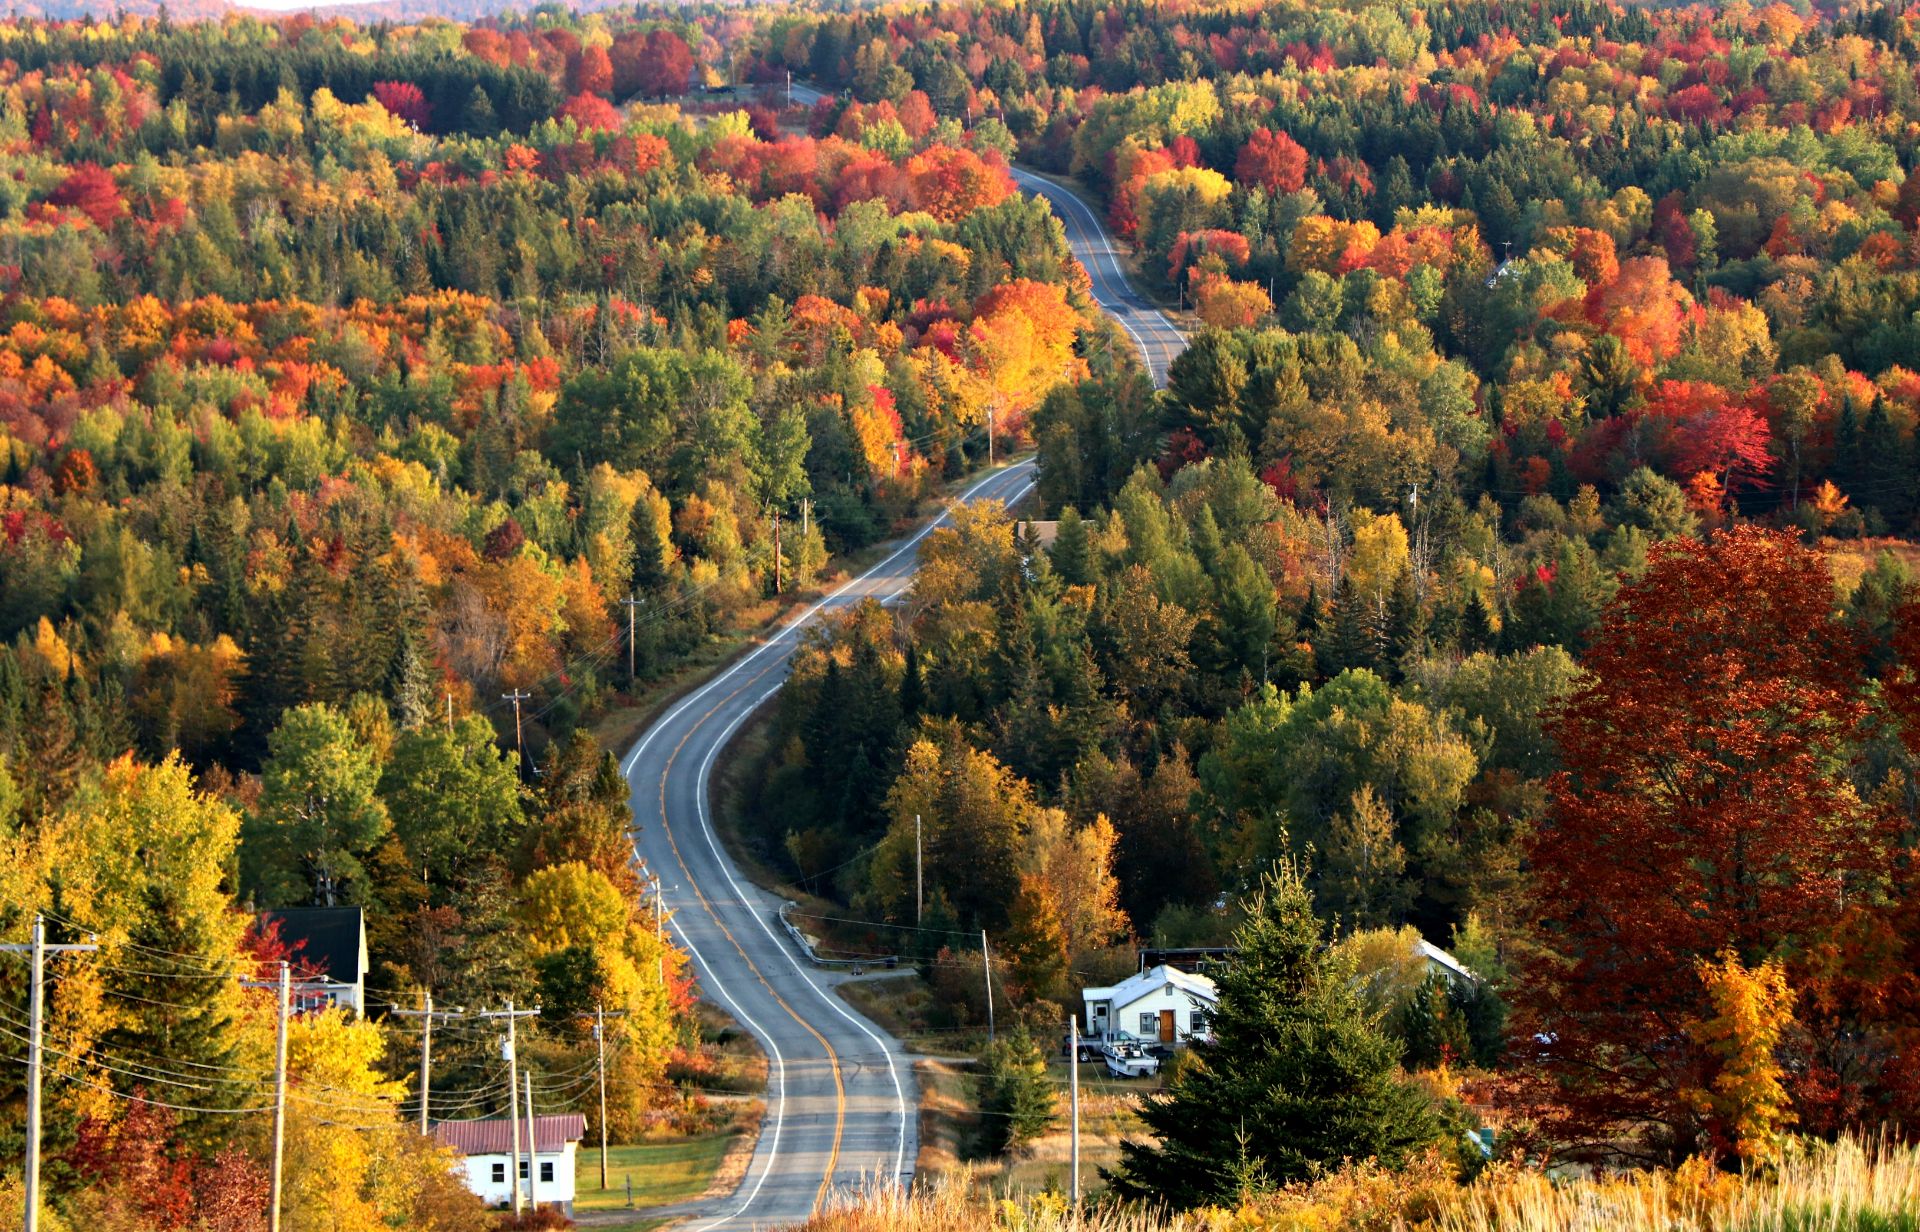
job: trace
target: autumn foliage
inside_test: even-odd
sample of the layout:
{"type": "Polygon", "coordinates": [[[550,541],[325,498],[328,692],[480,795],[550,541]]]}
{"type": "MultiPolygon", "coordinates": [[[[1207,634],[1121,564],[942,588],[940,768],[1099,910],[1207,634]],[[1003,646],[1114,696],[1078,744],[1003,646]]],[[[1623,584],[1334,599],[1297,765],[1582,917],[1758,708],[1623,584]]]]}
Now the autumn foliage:
{"type": "MultiPolygon", "coordinates": [[[[1527,961],[1517,1039],[1532,1059],[1545,1120],[1560,1136],[1599,1145],[1630,1127],[1657,1152],[1685,1153],[1716,1141],[1726,1150],[1753,1138],[1752,1118],[1780,1123],[1772,1102],[1753,1094],[1731,1102],[1691,1095],[1756,1079],[1729,1069],[1724,1047],[1693,1025],[1726,1015],[1700,963],[1782,964],[1781,990],[1825,980],[1813,958],[1836,934],[1864,880],[1884,865],[1890,837],[1886,816],[1858,797],[1847,775],[1868,712],[1851,634],[1833,618],[1830,577],[1820,557],[1781,533],[1741,527],[1701,541],[1679,540],[1656,549],[1644,578],[1623,588],[1582,661],[1587,682],[1555,712],[1547,729],[1565,758],[1549,819],[1531,841],[1529,907],[1539,948],[1527,961]]],[[[1795,1102],[1819,1103],[1840,1076],[1827,1066],[1817,1015],[1801,1022],[1786,1090],[1795,1102]]]]}

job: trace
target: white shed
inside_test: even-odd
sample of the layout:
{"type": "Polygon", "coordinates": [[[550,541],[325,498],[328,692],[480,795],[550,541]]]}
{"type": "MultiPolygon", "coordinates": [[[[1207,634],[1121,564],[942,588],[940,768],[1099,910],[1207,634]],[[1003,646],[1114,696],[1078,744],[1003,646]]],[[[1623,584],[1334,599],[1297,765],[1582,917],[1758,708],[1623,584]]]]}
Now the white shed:
{"type": "MultiPolygon", "coordinates": [[[[525,1118],[521,1120],[522,1149],[517,1168],[524,1199],[536,1205],[557,1207],[571,1218],[575,1192],[577,1147],[585,1132],[585,1118],[582,1114],[541,1115],[533,1118],[537,1140],[533,1154],[534,1173],[529,1184],[525,1118]]],[[[504,1118],[493,1119],[442,1121],[433,1126],[436,1140],[462,1154],[467,1187],[490,1206],[511,1205],[512,1123],[504,1118]]]]}
{"type": "Polygon", "coordinates": [[[1124,1030],[1144,1040],[1171,1044],[1209,1036],[1211,1017],[1219,1003],[1215,983],[1206,976],[1191,974],[1164,964],[1140,973],[1114,986],[1090,988],[1083,990],[1083,1025],[1089,1034],[1124,1030]]]}

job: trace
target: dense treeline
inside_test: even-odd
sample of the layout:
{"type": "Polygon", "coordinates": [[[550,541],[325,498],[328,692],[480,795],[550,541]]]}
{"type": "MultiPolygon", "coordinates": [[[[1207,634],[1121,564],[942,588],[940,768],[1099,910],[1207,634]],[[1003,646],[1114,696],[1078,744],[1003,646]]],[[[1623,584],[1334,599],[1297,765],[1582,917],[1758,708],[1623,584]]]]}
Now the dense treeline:
{"type": "MultiPolygon", "coordinates": [[[[1351,965],[1283,977],[1311,987],[1357,965],[1407,1064],[1494,1066],[1479,1095],[1539,1144],[1638,1158],[1766,1156],[1790,1124],[1821,1134],[1911,1118],[1915,1008],[1897,976],[1916,834],[1905,713],[1880,699],[1905,679],[1909,548],[1920,510],[1920,188],[1914,16],[1891,5],[1814,18],[1782,6],[1668,10],[1586,4],[1342,7],[1041,3],[989,10],[905,7],[770,20],[759,58],[842,91],[813,109],[818,132],[916,107],[1004,129],[1019,158],[1082,181],[1138,255],[1141,280],[1198,319],[1164,393],[1107,373],[1055,389],[1034,413],[1043,523],[979,516],[933,538],[912,600],[895,613],[865,612],[809,647],[782,702],[764,795],[781,803],[767,852],[806,884],[865,912],[876,949],[916,935],[948,1009],[964,1018],[968,934],[1003,937],[1017,994],[1072,1003],[1076,988],[1132,967],[1121,942],[1222,943],[1275,863],[1290,869],[1351,965]],[[1453,947],[1482,978],[1472,988],[1422,981],[1406,928],[1453,947]],[[915,816],[926,845],[926,932],[911,934],[915,816]]],[[[1247,1159],[1199,1096],[1154,1118],[1212,1170],[1185,1199],[1227,1198],[1250,1175],[1299,1176],[1294,1156],[1247,1159]]]]}
{"type": "MultiPolygon", "coordinates": [[[[805,132],[803,115],[673,102],[730,67],[714,37],[734,20],[716,13],[577,17],[549,11],[480,25],[144,20],[0,26],[0,543],[0,818],[9,857],[0,910],[9,937],[46,911],[57,937],[97,932],[104,947],[49,992],[59,1080],[48,1088],[48,1173],[65,1214],[131,1228],[251,1228],[261,1207],[273,1029],[271,993],[240,983],[305,960],[289,939],[250,923],[257,908],[353,904],[368,915],[371,1004],[541,1005],[520,1041],[545,1111],[590,1106],[593,1009],[612,1009],[608,1118],[617,1139],[665,1119],[700,1129],[717,1115],[679,1084],[704,1074],[682,955],[665,946],[633,865],[626,783],[586,727],[603,709],[821,574],[830,554],[878,541],[987,451],[986,419],[1015,441],[1052,385],[1125,365],[1093,318],[1057,220],[1012,192],[1003,139],[910,108],[880,137],[805,132]]],[[[471,1229],[487,1219],[406,1123],[417,1023],[307,1015],[295,1032],[289,1224],[471,1229]]],[[[433,1113],[475,1117],[504,1109],[507,1088],[494,1026],[466,1020],[436,1030],[433,1113]]],[[[21,1129],[19,1071],[0,1083],[0,1146],[21,1129]]]]}

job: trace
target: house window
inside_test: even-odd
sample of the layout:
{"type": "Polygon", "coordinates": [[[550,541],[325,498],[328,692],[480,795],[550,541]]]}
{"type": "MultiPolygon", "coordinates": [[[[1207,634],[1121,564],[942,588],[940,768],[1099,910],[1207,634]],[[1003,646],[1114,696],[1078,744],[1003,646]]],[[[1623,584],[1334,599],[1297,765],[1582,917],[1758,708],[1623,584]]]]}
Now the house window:
{"type": "Polygon", "coordinates": [[[491,1165],[491,1181],[495,1184],[504,1184],[506,1180],[506,1166],[504,1162],[496,1162],[491,1165]]]}
{"type": "Polygon", "coordinates": [[[525,1181],[528,1176],[528,1161],[521,1158],[518,1162],[518,1175],[521,1181],[525,1181]]]}
{"type": "Polygon", "coordinates": [[[540,1165],[540,1181],[544,1184],[550,1184],[555,1180],[554,1165],[553,1161],[542,1161],[540,1165]]]}
{"type": "Polygon", "coordinates": [[[1159,1020],[1157,1012],[1147,1011],[1139,1013],[1139,1032],[1142,1037],[1157,1038],[1159,1028],[1158,1024],[1159,1020]]]}
{"type": "Polygon", "coordinates": [[[1204,1035],[1208,1029],[1208,1013],[1203,1010],[1196,1009],[1191,1012],[1190,1018],[1191,1022],[1191,1035],[1204,1035]]]}

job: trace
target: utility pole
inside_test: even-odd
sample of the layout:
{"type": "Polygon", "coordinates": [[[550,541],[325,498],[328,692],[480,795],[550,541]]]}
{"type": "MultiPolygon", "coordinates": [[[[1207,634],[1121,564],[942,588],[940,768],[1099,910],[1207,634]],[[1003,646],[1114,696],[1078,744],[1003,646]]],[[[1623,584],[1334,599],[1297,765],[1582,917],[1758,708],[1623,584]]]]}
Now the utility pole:
{"type": "Polygon", "coordinates": [[[0,945],[0,952],[30,954],[30,1019],[26,1139],[24,1232],[38,1232],[41,1102],[41,1084],[43,1067],[44,961],[46,953],[92,952],[100,948],[94,944],[46,945],[44,919],[37,913],[32,922],[29,943],[0,945]]]}
{"type": "Polygon", "coordinates": [[[539,1207],[537,1195],[537,1154],[537,1128],[533,1106],[533,1096],[530,1071],[523,1074],[526,1114],[528,1185],[528,1202],[530,1213],[537,1214],[539,1207]]]}
{"type": "Polygon", "coordinates": [[[981,933],[983,960],[983,969],[985,977],[986,1003],[989,1021],[989,1038],[991,1043],[995,1037],[993,991],[991,981],[991,966],[987,932],[983,929],[981,933]]]}
{"type": "Polygon", "coordinates": [[[923,851],[921,815],[916,813],[915,818],[916,850],[916,925],[923,923],[923,851]]]}
{"type": "MultiPolygon", "coordinates": [[[[604,1193],[608,1188],[608,1138],[606,1104],[606,1053],[605,1026],[606,1012],[603,1006],[596,1006],[595,1013],[594,1034],[598,1052],[599,1135],[600,1139],[600,1188],[604,1193]]],[[[615,1017],[625,1016],[626,1011],[615,1011],[615,1017]]]]}
{"type": "Polygon", "coordinates": [[[1069,1014],[1069,1033],[1068,1063],[1070,1080],[1071,1132],[1071,1196],[1074,1209],[1078,1211],[1081,1201],[1080,1170],[1080,1109],[1079,1070],[1079,1039],[1076,1016],[1069,1014]]]}
{"type": "Polygon", "coordinates": [[[511,1127],[511,1162],[509,1168],[509,1177],[512,1190],[512,1209],[517,1217],[521,1211],[521,1189],[518,1176],[518,1168],[520,1161],[520,1124],[518,1118],[519,1073],[517,1063],[517,1033],[516,1024],[518,1019],[537,1017],[540,1012],[538,1007],[526,1010],[516,1010],[512,1001],[507,1000],[504,1010],[481,1013],[480,1018],[504,1018],[508,1029],[502,1050],[509,1064],[509,1119],[511,1127]]]}
{"type": "Polygon", "coordinates": [[[606,1077],[605,1054],[604,1008],[597,1005],[594,1031],[598,1053],[598,1075],[600,1154],[600,1189],[604,1192],[608,1185],[608,1137],[606,1119],[606,1077]]]}
{"type": "Polygon", "coordinates": [[[994,467],[994,443],[995,407],[989,406],[987,413],[988,432],[987,437],[989,456],[989,468],[994,467]]]}
{"type": "MultiPolygon", "coordinates": [[[[287,1088],[287,1039],[293,987],[289,963],[281,960],[277,979],[273,982],[243,981],[243,987],[275,990],[277,1006],[274,1119],[272,1133],[272,1156],[270,1168],[268,1226],[269,1232],[279,1232],[281,1198],[283,1186],[283,1166],[287,1088]]],[[[326,982],[322,980],[300,984],[302,991],[326,991],[326,982]]]]}
{"type": "Polygon", "coordinates": [[[789,108],[793,105],[792,80],[792,73],[790,69],[786,73],[786,103],[789,108]]]}
{"type": "Polygon", "coordinates": [[[772,515],[773,527],[774,594],[778,596],[782,591],[781,530],[781,514],[779,509],[775,508],[772,515]]]}
{"type": "Polygon", "coordinates": [[[628,627],[627,652],[629,671],[629,685],[633,683],[636,677],[635,641],[636,631],[636,623],[635,614],[636,608],[644,604],[644,599],[637,599],[631,591],[626,599],[618,602],[628,610],[628,627]]]}
{"type": "Polygon", "coordinates": [[[431,991],[427,989],[424,993],[423,1008],[418,1010],[390,1009],[389,1013],[399,1017],[419,1017],[422,1021],[421,1054],[419,1084],[420,1097],[419,1130],[424,1135],[430,1132],[429,1119],[431,1047],[431,1029],[435,1018],[450,1019],[460,1016],[463,1011],[457,1006],[435,1011],[431,991]]]}
{"type": "Polygon", "coordinates": [[[450,689],[444,689],[447,728],[450,733],[454,730],[454,724],[453,701],[450,689]]]}
{"type": "Polygon", "coordinates": [[[272,1132],[272,1155],[270,1173],[269,1232],[279,1232],[283,1183],[283,1166],[287,1085],[288,1024],[290,1013],[291,976],[289,964],[283,959],[278,965],[275,1082],[275,1099],[272,1132]]]}
{"type": "Polygon", "coordinates": [[[502,695],[503,700],[509,700],[513,704],[515,719],[517,772],[524,778],[525,761],[524,757],[521,713],[521,703],[531,698],[531,694],[517,688],[508,694],[502,695]]]}
{"type": "Polygon", "coordinates": [[[667,982],[665,971],[665,951],[662,886],[656,874],[652,879],[658,955],[657,960],[659,977],[664,989],[667,982]]]}

